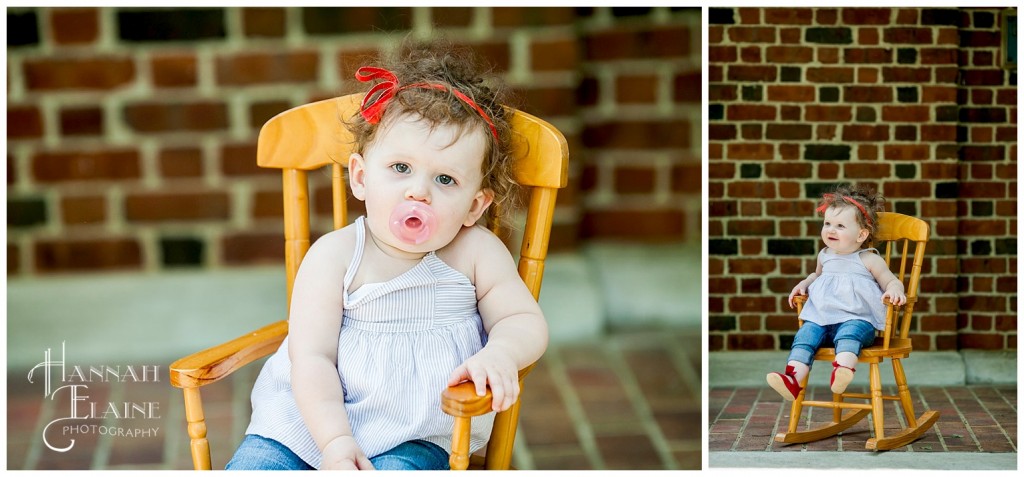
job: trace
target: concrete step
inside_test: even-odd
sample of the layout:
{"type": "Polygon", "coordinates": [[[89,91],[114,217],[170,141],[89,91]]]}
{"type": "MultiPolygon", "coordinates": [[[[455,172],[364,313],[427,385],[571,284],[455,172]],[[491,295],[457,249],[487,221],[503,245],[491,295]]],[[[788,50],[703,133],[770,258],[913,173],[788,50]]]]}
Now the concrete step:
{"type": "MultiPolygon", "coordinates": [[[[1008,384],[1017,382],[1017,354],[1013,351],[962,350],[938,352],[928,351],[916,351],[902,361],[909,384],[916,386],[951,386],[969,384],[1008,384]]],[[[781,371],[785,368],[788,351],[730,351],[708,353],[708,387],[747,387],[766,386],[765,377],[768,372],[781,371]]],[[[812,385],[828,385],[832,369],[830,363],[816,361],[808,381],[812,385]]],[[[869,374],[867,365],[860,364],[854,378],[852,385],[868,385],[869,374]]],[[[883,385],[895,385],[891,364],[887,362],[880,367],[883,385]]]]}
{"type": "MultiPolygon", "coordinates": [[[[258,327],[286,317],[284,272],[282,266],[264,266],[202,271],[181,270],[154,274],[132,273],[109,273],[11,279],[7,285],[8,365],[32,366],[42,361],[45,349],[59,350],[63,341],[69,362],[113,365],[115,360],[128,364],[156,364],[229,340],[258,327]]],[[[575,253],[551,254],[547,261],[540,303],[548,321],[552,344],[590,340],[606,334],[607,330],[661,327],[700,329],[700,282],[691,278],[700,274],[700,247],[597,244],[575,253]]]]}

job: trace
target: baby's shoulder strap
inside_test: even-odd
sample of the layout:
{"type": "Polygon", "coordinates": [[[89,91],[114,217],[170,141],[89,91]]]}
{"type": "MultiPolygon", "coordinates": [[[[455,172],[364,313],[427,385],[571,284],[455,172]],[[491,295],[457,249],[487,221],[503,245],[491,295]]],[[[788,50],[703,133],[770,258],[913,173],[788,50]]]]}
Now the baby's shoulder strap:
{"type": "Polygon", "coordinates": [[[363,255],[366,236],[364,221],[364,217],[360,216],[355,220],[354,225],[356,236],[356,242],[351,261],[344,277],[343,284],[346,294],[353,280],[358,269],[363,255]]]}

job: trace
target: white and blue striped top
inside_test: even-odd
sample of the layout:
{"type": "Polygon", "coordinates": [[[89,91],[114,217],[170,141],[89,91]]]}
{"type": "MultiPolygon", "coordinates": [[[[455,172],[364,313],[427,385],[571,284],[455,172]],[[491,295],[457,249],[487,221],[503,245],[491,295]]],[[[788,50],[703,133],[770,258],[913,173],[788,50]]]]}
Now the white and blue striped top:
{"type": "Polygon", "coordinates": [[[819,252],[819,259],[822,265],[822,273],[808,288],[808,299],[803,308],[799,318],[823,326],[833,325],[855,319],[869,322],[878,330],[885,330],[886,307],[881,300],[883,292],[875,278],[863,263],[860,253],[878,253],[875,248],[863,249],[856,252],[842,255],[833,253],[826,247],[819,252]]]}
{"type": "MultiPolygon", "coordinates": [[[[355,254],[344,279],[344,317],[339,337],[338,368],[344,393],[345,406],[355,439],[368,457],[374,457],[406,441],[422,439],[438,445],[450,452],[453,418],[441,412],[440,397],[452,370],[481,349],[486,340],[478,310],[475,287],[465,275],[453,269],[431,252],[409,271],[387,282],[364,285],[350,293],[348,289],[360,264],[365,242],[365,224],[362,216],[355,223],[357,234],[355,254]]],[[[253,409],[251,423],[245,432],[277,440],[313,467],[319,468],[323,456],[308,431],[298,410],[291,389],[287,337],[279,349],[265,364],[254,386],[251,397],[253,409]]],[[[472,419],[471,451],[481,449],[489,437],[494,413],[472,419]]]]}

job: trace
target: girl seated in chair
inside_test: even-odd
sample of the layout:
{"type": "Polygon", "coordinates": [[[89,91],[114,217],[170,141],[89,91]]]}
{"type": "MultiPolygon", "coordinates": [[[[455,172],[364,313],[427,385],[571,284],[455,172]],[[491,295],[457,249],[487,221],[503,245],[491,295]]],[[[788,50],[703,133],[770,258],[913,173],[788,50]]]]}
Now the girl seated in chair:
{"type": "Polygon", "coordinates": [[[902,305],[906,300],[904,286],[887,267],[883,258],[872,248],[863,248],[870,241],[877,225],[877,211],[882,210],[883,200],[881,196],[860,188],[839,187],[834,193],[824,195],[816,211],[824,215],[821,237],[826,246],[818,253],[816,271],[795,286],[789,296],[789,304],[793,308],[796,295],[808,296],[799,317],[804,322],[795,336],[784,373],[773,372],[767,375],[767,383],[786,400],[791,401],[798,397],[818,349],[824,346],[835,346],[835,356],[830,383],[832,393],[843,393],[853,378],[860,350],[874,342],[876,330],[884,330],[886,311],[884,301],[887,297],[893,305],[902,305]]]}
{"type": "MultiPolygon", "coordinates": [[[[355,75],[360,82],[380,81],[365,95],[360,114],[347,124],[356,139],[355,151],[347,160],[352,195],[365,202],[366,216],[317,240],[305,256],[294,283],[288,336],[262,369],[252,392],[253,414],[245,436],[227,469],[447,469],[453,420],[441,411],[440,396],[445,387],[472,379],[480,396],[490,387],[495,411],[507,410],[518,400],[518,371],[540,358],[547,345],[547,327],[538,304],[520,278],[511,255],[500,239],[476,221],[513,197],[509,114],[497,92],[485,86],[471,59],[446,47],[411,47],[390,69],[363,67],[355,75]]],[[[473,418],[471,452],[482,447],[488,438],[494,414],[473,418]]]]}

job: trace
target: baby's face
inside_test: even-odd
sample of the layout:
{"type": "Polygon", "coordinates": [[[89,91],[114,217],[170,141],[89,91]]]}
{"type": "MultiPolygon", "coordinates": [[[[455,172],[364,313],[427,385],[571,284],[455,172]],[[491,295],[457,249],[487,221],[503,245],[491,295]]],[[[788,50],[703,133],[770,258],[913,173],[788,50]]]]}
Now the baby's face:
{"type": "Polygon", "coordinates": [[[404,114],[381,123],[376,140],[366,148],[362,157],[355,153],[350,161],[350,177],[353,193],[357,198],[365,201],[368,225],[375,238],[403,251],[420,253],[439,249],[450,243],[462,227],[474,225],[492,201],[490,191],[481,190],[482,176],[481,170],[486,146],[485,132],[478,128],[471,128],[460,136],[458,128],[452,125],[441,125],[433,129],[416,115],[404,114]],[[389,228],[389,218],[395,207],[406,201],[414,201],[429,205],[436,214],[436,227],[425,242],[413,245],[395,236],[389,228]]]}
{"type": "Polygon", "coordinates": [[[860,249],[862,244],[867,238],[869,231],[860,227],[856,214],[861,212],[855,206],[830,207],[825,211],[823,224],[820,236],[827,246],[835,252],[841,254],[852,253],[860,249]]]}

